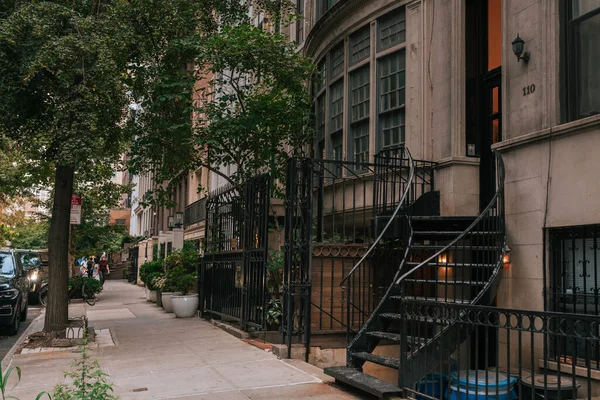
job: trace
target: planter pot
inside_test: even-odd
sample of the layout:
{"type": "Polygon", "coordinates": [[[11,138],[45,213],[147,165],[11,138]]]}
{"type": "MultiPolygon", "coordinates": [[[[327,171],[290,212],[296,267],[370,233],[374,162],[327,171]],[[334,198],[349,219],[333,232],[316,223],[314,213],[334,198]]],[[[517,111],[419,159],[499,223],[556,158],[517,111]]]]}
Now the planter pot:
{"type": "Polygon", "coordinates": [[[196,313],[199,303],[199,299],[198,294],[190,294],[181,296],[171,295],[173,310],[177,318],[186,318],[193,317],[196,313]]]}
{"type": "Polygon", "coordinates": [[[162,307],[162,292],[157,290],[157,298],[156,305],[160,307],[162,307]]]}
{"type": "Polygon", "coordinates": [[[157,299],[157,291],[155,290],[150,290],[149,293],[149,301],[155,303],[156,303],[157,299]]]}
{"type": "Polygon", "coordinates": [[[145,289],[145,293],[146,299],[149,303],[151,301],[150,298],[150,291],[146,286],[145,289]]]}
{"type": "Polygon", "coordinates": [[[181,296],[181,292],[164,292],[166,293],[162,293],[162,303],[163,307],[167,313],[172,313],[173,311],[172,296],[181,296]]]}

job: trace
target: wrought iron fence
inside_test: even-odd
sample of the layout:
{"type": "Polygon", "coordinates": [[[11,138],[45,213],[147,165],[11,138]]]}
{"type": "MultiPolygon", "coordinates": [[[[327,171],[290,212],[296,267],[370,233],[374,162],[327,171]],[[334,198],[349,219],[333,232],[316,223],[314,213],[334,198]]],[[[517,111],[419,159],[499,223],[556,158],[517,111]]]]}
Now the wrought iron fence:
{"type": "MultiPolygon", "coordinates": [[[[600,316],[595,316],[550,312],[517,310],[483,306],[428,302],[416,300],[402,300],[400,326],[405,338],[400,345],[401,349],[421,348],[426,354],[418,360],[426,365],[427,374],[409,379],[407,357],[402,357],[398,366],[399,384],[409,397],[443,399],[555,399],[593,398],[600,394],[600,366],[596,351],[600,345],[600,316]],[[452,335],[438,335],[449,325],[457,326],[452,335]],[[445,346],[456,349],[450,358],[446,358],[441,350],[445,346]],[[577,352],[578,347],[586,350],[582,355],[577,352]],[[414,342],[410,338],[419,338],[420,343],[414,342]]],[[[424,370],[417,365],[416,370],[424,370]]]]}
{"type": "Polygon", "coordinates": [[[266,329],[265,316],[265,306],[268,299],[265,288],[268,247],[268,217],[270,198],[270,188],[271,178],[267,175],[261,175],[239,186],[229,186],[216,191],[209,196],[206,207],[207,211],[205,243],[205,251],[201,266],[202,301],[201,306],[203,311],[226,320],[237,321],[242,329],[266,329]]]}
{"type": "MultiPolygon", "coordinates": [[[[378,235],[398,205],[408,183],[407,151],[403,147],[379,153],[373,163],[368,163],[313,159],[290,159],[288,163],[286,202],[286,248],[284,298],[285,306],[284,341],[291,345],[292,337],[302,337],[308,347],[311,333],[340,333],[342,344],[346,341],[347,328],[354,332],[361,327],[381,297],[398,268],[397,259],[403,251],[402,239],[397,235],[402,227],[400,218],[394,223],[396,232],[390,232],[365,262],[359,273],[354,274],[345,287],[340,287],[340,283],[352,270],[378,235]],[[346,290],[350,284],[355,291],[346,290]]],[[[419,180],[413,180],[415,197],[431,190],[433,183],[433,163],[419,162],[419,180]]],[[[409,201],[401,212],[408,212],[409,201]]]]}

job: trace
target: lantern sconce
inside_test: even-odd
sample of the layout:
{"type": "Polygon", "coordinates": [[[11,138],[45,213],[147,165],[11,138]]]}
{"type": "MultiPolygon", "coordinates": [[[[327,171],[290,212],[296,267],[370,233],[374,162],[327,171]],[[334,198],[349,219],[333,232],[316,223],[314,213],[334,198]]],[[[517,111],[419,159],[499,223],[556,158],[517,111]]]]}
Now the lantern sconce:
{"type": "Polygon", "coordinates": [[[527,64],[530,59],[530,53],[528,52],[524,52],[524,44],[525,44],[524,40],[520,38],[519,34],[517,34],[517,36],[512,43],[512,48],[514,53],[517,57],[518,63],[522,60],[527,64]]]}
{"type": "Polygon", "coordinates": [[[169,216],[168,219],[168,226],[169,230],[171,230],[175,227],[174,216],[169,216]]]}
{"type": "Polygon", "coordinates": [[[448,262],[448,257],[446,253],[441,253],[438,257],[438,265],[441,266],[445,266],[448,262]]]}
{"type": "Polygon", "coordinates": [[[503,256],[503,260],[502,260],[505,267],[511,266],[510,265],[512,261],[512,251],[508,245],[506,245],[506,249],[504,254],[503,256]]]}

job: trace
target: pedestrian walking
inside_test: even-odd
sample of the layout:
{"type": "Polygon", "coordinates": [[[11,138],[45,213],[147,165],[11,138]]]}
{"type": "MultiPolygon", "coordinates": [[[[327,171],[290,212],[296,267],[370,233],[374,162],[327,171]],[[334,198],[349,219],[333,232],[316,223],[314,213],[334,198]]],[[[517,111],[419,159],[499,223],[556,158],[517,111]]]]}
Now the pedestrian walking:
{"type": "Polygon", "coordinates": [[[105,274],[109,273],[108,261],[106,255],[103,254],[100,259],[99,262],[99,266],[98,271],[99,269],[99,276],[101,284],[102,285],[104,284],[105,278],[105,274]]]}
{"type": "Polygon", "coordinates": [[[94,256],[90,256],[90,257],[87,262],[87,274],[88,278],[93,278],[94,264],[94,256]]]}

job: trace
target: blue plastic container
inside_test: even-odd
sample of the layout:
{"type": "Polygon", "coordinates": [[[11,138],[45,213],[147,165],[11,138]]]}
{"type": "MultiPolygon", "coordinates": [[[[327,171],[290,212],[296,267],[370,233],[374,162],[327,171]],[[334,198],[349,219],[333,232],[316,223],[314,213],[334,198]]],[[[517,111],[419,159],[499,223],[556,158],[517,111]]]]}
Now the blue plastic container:
{"type": "MultiPolygon", "coordinates": [[[[419,382],[418,392],[433,397],[437,399],[444,399],[447,391],[448,385],[448,378],[446,374],[435,373],[427,375],[424,379],[419,382]]],[[[428,400],[428,398],[421,396],[417,396],[417,400],[428,400]]]]}
{"type": "Polygon", "coordinates": [[[498,373],[484,370],[465,370],[461,371],[453,372],[450,376],[447,395],[447,400],[513,400],[517,398],[514,386],[517,380],[502,373],[498,373]]]}

